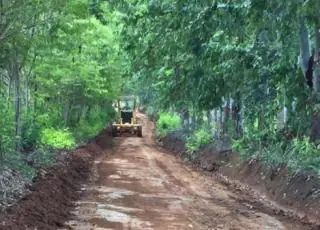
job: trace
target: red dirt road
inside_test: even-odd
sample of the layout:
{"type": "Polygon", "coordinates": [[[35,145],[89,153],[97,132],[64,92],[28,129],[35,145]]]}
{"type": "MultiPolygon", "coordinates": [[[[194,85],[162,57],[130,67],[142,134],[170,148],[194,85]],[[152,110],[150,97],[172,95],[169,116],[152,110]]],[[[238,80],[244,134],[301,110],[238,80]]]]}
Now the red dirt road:
{"type": "Polygon", "coordinates": [[[233,189],[215,179],[190,168],[178,159],[155,146],[152,136],[154,127],[145,116],[141,115],[144,134],[144,138],[130,137],[116,137],[114,152],[110,155],[102,156],[95,161],[92,176],[93,182],[82,187],[84,194],[76,204],[73,218],[67,222],[68,229],[150,229],[172,230],[181,229],[226,229],[279,230],[286,229],[295,230],[312,229],[291,218],[291,219],[282,213],[274,213],[267,207],[256,205],[253,201],[260,198],[249,196],[233,189]]]}

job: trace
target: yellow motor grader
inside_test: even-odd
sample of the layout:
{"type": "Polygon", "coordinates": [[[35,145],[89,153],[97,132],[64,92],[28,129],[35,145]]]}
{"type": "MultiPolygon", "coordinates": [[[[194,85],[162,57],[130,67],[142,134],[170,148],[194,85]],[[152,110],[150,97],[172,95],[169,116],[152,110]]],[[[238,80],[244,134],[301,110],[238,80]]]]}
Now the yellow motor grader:
{"type": "Polygon", "coordinates": [[[122,96],[116,101],[114,105],[117,111],[117,120],[113,123],[112,128],[112,135],[115,137],[124,132],[129,132],[135,134],[139,137],[142,137],[142,125],[138,123],[137,118],[137,111],[138,113],[137,104],[137,100],[135,96],[122,96]]]}

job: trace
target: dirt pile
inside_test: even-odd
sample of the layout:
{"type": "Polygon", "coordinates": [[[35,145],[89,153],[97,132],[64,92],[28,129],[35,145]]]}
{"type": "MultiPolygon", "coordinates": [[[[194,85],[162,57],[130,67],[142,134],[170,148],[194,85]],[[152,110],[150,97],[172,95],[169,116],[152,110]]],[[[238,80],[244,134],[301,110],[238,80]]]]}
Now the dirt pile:
{"type": "MultiPolygon", "coordinates": [[[[207,146],[198,153],[196,159],[192,162],[195,167],[200,168],[206,171],[226,176],[232,180],[237,180],[249,185],[256,190],[267,196],[268,199],[272,200],[294,212],[302,222],[308,223],[312,223],[320,228],[320,176],[303,173],[298,173],[294,175],[290,175],[286,167],[271,167],[264,164],[258,160],[253,160],[245,162],[241,162],[239,154],[228,151],[218,151],[215,146],[207,146]]],[[[177,155],[182,155],[185,151],[185,143],[178,137],[173,135],[162,139],[163,146],[177,155]]],[[[227,182],[231,185],[233,183],[227,182]]]]}
{"type": "Polygon", "coordinates": [[[46,170],[45,173],[39,172],[34,184],[30,187],[31,193],[26,196],[14,205],[8,208],[5,212],[0,215],[0,229],[8,230],[13,229],[56,229],[63,226],[68,217],[73,206],[73,201],[77,200],[81,194],[79,191],[81,184],[88,180],[90,173],[92,162],[96,155],[107,154],[112,144],[112,139],[110,129],[106,129],[96,138],[90,141],[87,145],[80,147],[75,151],[63,157],[64,161],[46,170]]]}
{"type": "Polygon", "coordinates": [[[186,152],[186,149],[185,144],[183,140],[181,140],[181,138],[176,135],[173,134],[161,139],[161,145],[172,152],[173,153],[177,156],[181,155],[186,152]]]}

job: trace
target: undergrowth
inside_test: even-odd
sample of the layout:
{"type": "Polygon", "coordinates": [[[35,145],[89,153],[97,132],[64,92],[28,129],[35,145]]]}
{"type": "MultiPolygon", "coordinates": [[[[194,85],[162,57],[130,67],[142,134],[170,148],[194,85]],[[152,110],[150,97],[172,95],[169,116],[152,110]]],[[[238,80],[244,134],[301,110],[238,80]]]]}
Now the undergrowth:
{"type": "Polygon", "coordinates": [[[245,160],[247,160],[254,157],[259,159],[263,162],[269,165],[276,167],[280,165],[286,165],[288,168],[290,173],[293,174],[298,171],[306,171],[315,172],[320,175],[320,145],[311,142],[307,137],[299,139],[300,138],[295,138],[292,140],[284,140],[280,141],[276,139],[272,140],[268,140],[267,144],[258,139],[254,142],[246,137],[241,138],[243,139],[233,141],[233,149],[240,153],[241,157],[245,160]]]}
{"type": "Polygon", "coordinates": [[[68,125],[59,124],[56,120],[48,120],[48,114],[42,114],[36,117],[24,116],[22,124],[23,131],[21,137],[15,137],[12,127],[13,120],[9,120],[0,127],[0,146],[0,172],[5,168],[9,168],[15,170],[25,177],[28,182],[36,175],[36,170],[39,168],[47,167],[55,163],[55,152],[62,150],[73,150],[78,144],[86,141],[98,135],[100,131],[108,125],[107,122],[112,120],[115,115],[115,111],[109,107],[104,108],[96,108],[90,112],[86,118],[68,125]],[[14,140],[18,138],[21,139],[22,146],[20,151],[17,151],[14,144],[14,140]]]}
{"type": "Polygon", "coordinates": [[[40,141],[44,146],[48,146],[53,148],[54,149],[70,149],[74,148],[76,144],[75,139],[72,134],[68,129],[61,129],[47,128],[42,131],[42,133],[40,141]]]}
{"type": "MultiPolygon", "coordinates": [[[[249,160],[252,158],[257,158],[266,164],[274,167],[283,166],[287,166],[289,170],[289,173],[293,174],[299,171],[305,171],[314,172],[320,175],[320,144],[313,143],[308,137],[294,138],[289,139],[281,133],[275,130],[273,131],[259,130],[256,126],[246,131],[242,137],[233,136],[238,139],[230,140],[229,146],[236,152],[238,152],[243,160],[249,160]]],[[[186,155],[190,160],[194,159],[198,151],[203,147],[213,142],[218,146],[224,139],[213,137],[212,132],[208,127],[202,127],[187,133],[182,127],[180,117],[167,113],[161,113],[157,122],[157,134],[159,137],[163,137],[174,134],[179,136],[185,143],[186,149],[186,155]]]]}
{"type": "Polygon", "coordinates": [[[199,150],[202,147],[210,143],[211,140],[212,142],[212,136],[210,132],[206,128],[202,127],[202,128],[195,130],[187,139],[186,145],[187,151],[190,157],[193,158],[195,154],[195,152],[199,150]]]}
{"type": "Polygon", "coordinates": [[[157,135],[161,137],[165,137],[166,136],[170,133],[180,128],[181,128],[181,119],[178,115],[162,112],[161,114],[160,112],[159,118],[157,122],[157,135]]]}

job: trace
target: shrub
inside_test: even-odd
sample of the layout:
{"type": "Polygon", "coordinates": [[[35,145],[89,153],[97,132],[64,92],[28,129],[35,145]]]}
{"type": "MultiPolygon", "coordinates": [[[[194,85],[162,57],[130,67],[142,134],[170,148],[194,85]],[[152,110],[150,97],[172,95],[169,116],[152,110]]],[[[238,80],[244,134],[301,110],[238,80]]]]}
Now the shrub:
{"type": "Polygon", "coordinates": [[[320,146],[310,141],[308,137],[300,138],[296,138],[292,140],[283,140],[275,138],[269,138],[266,145],[266,142],[258,135],[251,135],[249,139],[247,136],[239,140],[233,140],[233,149],[239,152],[244,160],[247,160],[254,157],[258,157],[260,159],[265,163],[276,167],[280,165],[287,165],[291,173],[294,173],[298,171],[310,171],[318,173],[320,176],[320,146]]]}
{"type": "Polygon", "coordinates": [[[303,170],[312,171],[318,173],[320,176],[320,145],[310,142],[309,138],[305,137],[304,139],[294,139],[287,148],[288,162],[288,164],[289,168],[295,171],[299,170],[303,170]]]}
{"type": "Polygon", "coordinates": [[[155,112],[155,109],[153,107],[147,106],[149,107],[146,107],[145,111],[148,116],[153,116],[155,112]]]}
{"type": "Polygon", "coordinates": [[[41,146],[28,154],[27,159],[29,162],[33,162],[33,165],[37,167],[49,166],[56,162],[52,151],[44,146],[41,146]]]}
{"type": "Polygon", "coordinates": [[[6,155],[4,160],[5,166],[6,164],[9,168],[14,169],[20,172],[26,179],[30,181],[34,178],[36,174],[36,169],[31,166],[27,164],[26,163],[21,153],[13,152],[11,153],[6,155]]]}
{"type": "Polygon", "coordinates": [[[47,128],[41,131],[41,139],[40,141],[42,145],[48,146],[55,149],[70,149],[74,148],[76,144],[73,136],[71,132],[67,129],[61,129],[47,128]]]}
{"type": "Polygon", "coordinates": [[[34,120],[33,116],[29,115],[24,115],[22,121],[22,132],[21,136],[22,144],[23,149],[27,150],[34,149],[35,145],[36,147],[37,142],[40,138],[41,134],[41,127],[37,120],[34,120]]]}
{"type": "Polygon", "coordinates": [[[165,113],[161,113],[157,122],[157,135],[161,137],[167,136],[169,133],[180,128],[181,126],[181,118],[178,116],[173,114],[165,113]]]}
{"type": "Polygon", "coordinates": [[[99,134],[99,133],[104,127],[104,126],[103,122],[99,122],[91,123],[89,121],[83,120],[77,125],[79,126],[75,129],[74,134],[74,135],[78,142],[79,141],[87,140],[94,137],[99,134]]]}
{"type": "Polygon", "coordinates": [[[93,109],[91,109],[87,116],[79,121],[74,129],[72,130],[75,138],[77,142],[86,141],[98,135],[105,127],[109,125],[111,121],[115,120],[117,113],[114,109],[114,108],[109,105],[107,105],[103,108],[97,107],[93,109]]]}
{"type": "Polygon", "coordinates": [[[208,130],[204,128],[201,128],[197,130],[187,139],[186,146],[188,153],[192,154],[203,146],[208,144],[212,139],[212,135],[211,134],[208,130]]]}
{"type": "Polygon", "coordinates": [[[10,153],[15,150],[14,149],[14,143],[15,131],[14,112],[11,107],[8,108],[3,98],[0,97],[0,114],[1,118],[0,123],[0,166],[1,166],[5,153],[10,153]]]}

